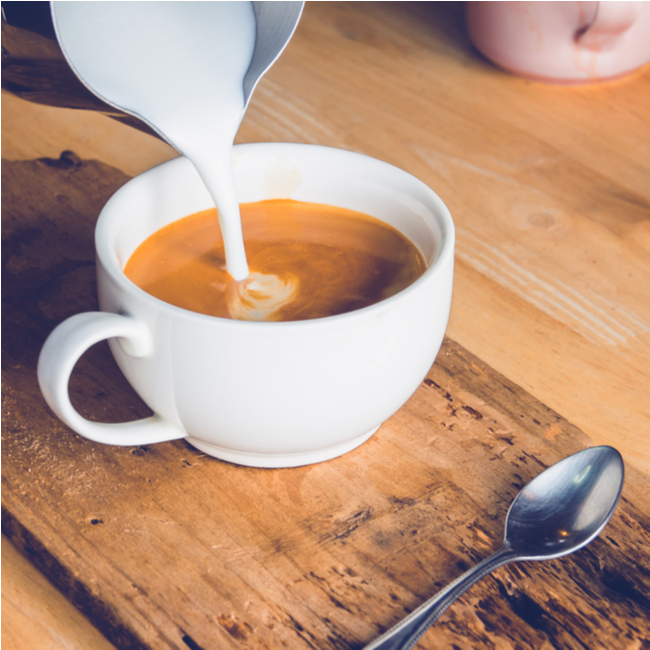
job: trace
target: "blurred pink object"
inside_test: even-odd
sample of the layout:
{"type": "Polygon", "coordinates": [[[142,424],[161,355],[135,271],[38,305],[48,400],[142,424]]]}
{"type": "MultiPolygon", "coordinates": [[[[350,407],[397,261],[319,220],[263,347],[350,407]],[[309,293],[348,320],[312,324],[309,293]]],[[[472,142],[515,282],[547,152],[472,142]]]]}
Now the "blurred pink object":
{"type": "Polygon", "coordinates": [[[607,1],[603,2],[513,2],[467,2],[467,24],[470,38],[476,48],[489,59],[500,66],[520,76],[556,83],[575,83],[607,80],[625,75],[650,61],[650,2],[607,1]]]}

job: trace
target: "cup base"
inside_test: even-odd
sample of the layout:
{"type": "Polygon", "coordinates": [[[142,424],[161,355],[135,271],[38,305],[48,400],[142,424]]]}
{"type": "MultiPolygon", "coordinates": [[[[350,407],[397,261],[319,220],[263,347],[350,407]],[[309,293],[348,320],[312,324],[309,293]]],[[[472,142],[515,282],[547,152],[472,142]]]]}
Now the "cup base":
{"type": "Polygon", "coordinates": [[[506,71],[514,75],[530,81],[538,82],[552,85],[565,86],[576,86],[603,83],[619,80],[630,75],[638,70],[643,66],[627,69],[610,75],[602,76],[583,76],[585,77],[573,76],[561,77],[559,76],[539,74],[505,65],[495,61],[493,62],[506,71]]]}
{"type": "Polygon", "coordinates": [[[219,459],[239,465],[262,468],[285,468],[296,467],[323,462],[335,458],[355,449],[367,440],[379,429],[380,425],[353,439],[341,444],[314,451],[282,454],[270,454],[245,452],[224,448],[190,437],[184,438],[187,442],[204,453],[219,459]]]}

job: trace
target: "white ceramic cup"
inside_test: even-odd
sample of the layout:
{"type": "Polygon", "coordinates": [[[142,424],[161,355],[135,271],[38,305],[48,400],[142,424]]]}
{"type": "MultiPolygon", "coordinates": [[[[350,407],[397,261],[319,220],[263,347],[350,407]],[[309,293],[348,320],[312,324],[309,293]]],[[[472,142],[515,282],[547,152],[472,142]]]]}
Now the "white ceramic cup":
{"type": "Polygon", "coordinates": [[[297,322],[244,322],[202,315],[167,304],[141,290],[125,277],[123,269],[131,254],[148,236],[175,220],[213,206],[213,202],[192,165],[184,157],[162,164],[129,181],[106,203],[96,227],[98,289],[100,312],[79,313],[60,324],[49,336],[39,357],[38,376],[43,395],[54,412],[72,429],[91,440],[115,445],[141,445],[183,438],[205,453],[238,464],[261,467],[289,467],[323,461],[343,454],[364,442],[407,401],[426,375],[440,348],[449,316],[453,274],[454,226],[447,207],[431,189],[405,171],[359,154],[318,146],[287,144],[253,144],[234,147],[233,160],[240,203],[283,198],[334,205],[370,214],[394,226],[419,247],[429,267],[417,281],[396,295],[372,306],[337,316],[297,322]],[[69,377],[79,357],[92,345],[107,338],[113,355],[126,378],[154,413],[152,417],[124,424],[95,423],[84,418],[72,407],[68,392],[69,377]]]}

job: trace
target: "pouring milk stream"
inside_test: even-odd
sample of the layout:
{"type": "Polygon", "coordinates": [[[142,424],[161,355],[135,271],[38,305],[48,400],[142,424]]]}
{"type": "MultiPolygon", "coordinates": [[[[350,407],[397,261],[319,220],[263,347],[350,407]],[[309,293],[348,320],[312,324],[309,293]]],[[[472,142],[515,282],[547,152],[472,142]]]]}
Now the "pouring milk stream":
{"type": "Polygon", "coordinates": [[[265,318],[265,309],[251,304],[250,294],[273,294],[273,300],[266,300],[264,305],[284,304],[293,294],[292,288],[285,285],[278,287],[278,277],[249,274],[232,165],[232,145],[246,109],[243,81],[251,63],[256,45],[256,19],[252,2],[155,1],[151,2],[72,2],[53,2],[53,17],[59,42],[70,65],[86,86],[107,103],[141,119],[192,162],[215,201],[225,248],[227,270],[234,280],[241,281],[239,291],[246,294],[234,317],[260,319],[265,318]]]}

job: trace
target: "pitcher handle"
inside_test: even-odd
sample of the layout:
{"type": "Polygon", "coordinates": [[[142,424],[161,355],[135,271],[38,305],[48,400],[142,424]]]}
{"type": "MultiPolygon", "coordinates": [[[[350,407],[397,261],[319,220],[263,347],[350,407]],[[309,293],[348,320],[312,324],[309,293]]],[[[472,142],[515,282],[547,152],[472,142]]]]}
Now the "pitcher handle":
{"type": "Polygon", "coordinates": [[[610,45],[614,45],[618,38],[622,35],[635,23],[643,8],[643,2],[635,1],[609,1],[598,1],[595,18],[591,23],[578,37],[578,43],[587,48],[598,51],[610,45]]]}
{"type": "Polygon", "coordinates": [[[117,337],[127,353],[135,357],[148,356],[153,350],[153,341],[148,327],[142,322],[127,316],[102,312],[87,312],[70,317],[55,328],[46,341],[39,356],[37,372],[40,388],[47,403],[57,416],[74,431],[93,441],[111,445],[132,446],[144,445],[187,437],[185,431],[156,414],[150,417],[125,423],[100,423],[91,421],[81,416],[71,404],[68,386],[72,370],[83,353],[96,343],[106,339],[117,337]]]}

